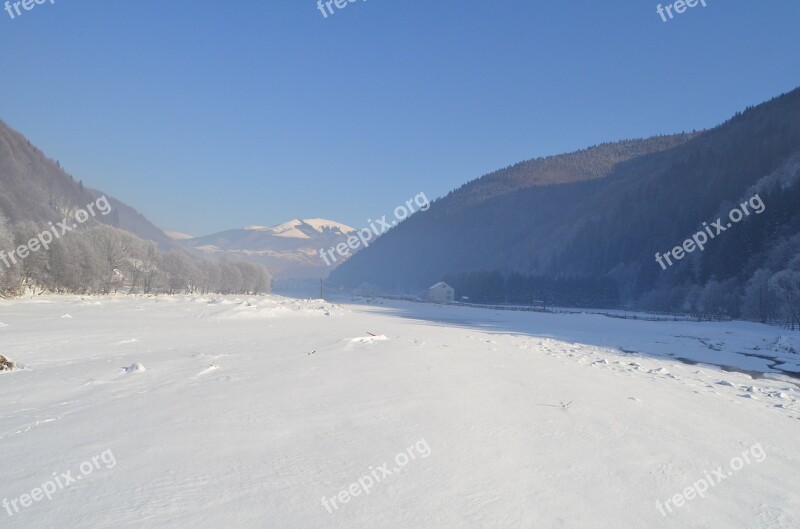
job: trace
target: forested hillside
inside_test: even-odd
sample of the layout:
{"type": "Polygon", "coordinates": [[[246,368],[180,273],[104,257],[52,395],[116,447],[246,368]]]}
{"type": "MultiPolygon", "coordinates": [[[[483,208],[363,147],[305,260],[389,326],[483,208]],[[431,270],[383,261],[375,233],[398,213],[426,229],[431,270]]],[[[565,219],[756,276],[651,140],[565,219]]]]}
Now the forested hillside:
{"type": "Polygon", "coordinates": [[[565,304],[711,313],[765,320],[797,320],[800,290],[800,89],[738,114],[721,126],[701,133],[603,145],[577,153],[526,162],[472,182],[433,203],[430,211],[413,216],[331,274],[330,285],[353,288],[365,282],[391,292],[415,293],[446,277],[455,284],[457,297],[465,294],[482,302],[511,302],[548,297],[565,304]],[[758,192],[765,205],[764,213],[750,216],[665,271],[654,260],[655,253],[669,251],[696,232],[758,192]],[[614,148],[631,155],[608,156],[614,148]]]}
{"type": "Polygon", "coordinates": [[[21,135],[0,121],[0,297],[13,297],[25,292],[94,293],[111,293],[120,291],[136,293],[180,292],[184,291],[232,293],[267,292],[270,288],[270,275],[262,265],[219,259],[199,259],[188,254],[138,212],[121,202],[85,186],[64,171],[58,162],[49,159],[21,135]],[[91,216],[87,208],[90,204],[95,209],[91,216]]]}

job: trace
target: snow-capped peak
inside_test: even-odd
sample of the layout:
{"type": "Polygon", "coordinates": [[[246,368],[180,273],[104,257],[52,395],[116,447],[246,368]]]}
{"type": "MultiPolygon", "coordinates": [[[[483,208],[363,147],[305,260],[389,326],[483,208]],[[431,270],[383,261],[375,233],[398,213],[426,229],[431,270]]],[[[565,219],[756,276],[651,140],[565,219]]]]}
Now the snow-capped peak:
{"type": "Polygon", "coordinates": [[[356,231],[355,229],[347,225],[326,219],[316,218],[312,219],[303,219],[303,222],[313,227],[313,228],[321,233],[326,229],[331,229],[338,230],[345,234],[356,231]]]}
{"type": "Polygon", "coordinates": [[[311,219],[293,219],[284,223],[270,227],[255,225],[245,227],[244,230],[269,232],[275,236],[307,239],[311,238],[307,232],[309,228],[321,234],[327,230],[338,231],[344,234],[350,233],[355,231],[355,229],[344,224],[325,219],[317,218],[311,219]]]}

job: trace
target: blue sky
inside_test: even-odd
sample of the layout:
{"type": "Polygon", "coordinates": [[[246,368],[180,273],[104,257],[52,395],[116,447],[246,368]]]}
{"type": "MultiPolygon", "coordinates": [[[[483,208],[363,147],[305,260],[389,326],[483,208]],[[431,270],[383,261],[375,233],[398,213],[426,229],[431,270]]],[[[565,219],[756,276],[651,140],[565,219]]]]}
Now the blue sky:
{"type": "Polygon", "coordinates": [[[487,172],[536,156],[563,153],[606,141],[712,127],[739,110],[800,86],[800,3],[796,1],[711,0],[664,23],[650,1],[412,0],[360,0],[324,19],[313,0],[285,0],[214,2],[203,0],[54,0],[13,19],[0,10],[0,117],[61,163],[75,177],[132,205],[162,228],[200,235],[249,224],[276,224],[295,217],[326,217],[363,228],[367,219],[386,214],[421,191],[433,199],[487,172]]]}

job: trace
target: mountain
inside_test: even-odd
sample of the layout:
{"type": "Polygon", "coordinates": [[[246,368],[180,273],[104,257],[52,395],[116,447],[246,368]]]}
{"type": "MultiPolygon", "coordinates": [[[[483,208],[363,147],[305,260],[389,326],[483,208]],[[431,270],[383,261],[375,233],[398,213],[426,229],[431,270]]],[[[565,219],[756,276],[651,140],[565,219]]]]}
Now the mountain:
{"type": "Polygon", "coordinates": [[[742,296],[763,290],[773,300],[787,293],[771,277],[782,272],[800,273],[800,137],[800,88],[738,114],[718,127],[703,132],[605,144],[574,153],[528,161],[479,178],[435,201],[427,212],[415,214],[331,273],[330,286],[353,288],[367,282],[390,292],[416,292],[446,278],[457,287],[457,296],[470,295],[497,302],[538,299],[548,296],[563,303],[645,307],[666,310],[689,310],[737,315],[747,311],[742,296]],[[696,232],[758,192],[767,207],[763,215],[752,215],[699,251],[664,271],[654,260],[655,252],[665,253],[696,232]],[[756,272],[763,284],[755,286],[756,272]]]}
{"type": "Polygon", "coordinates": [[[168,231],[165,230],[164,232],[170,239],[175,240],[182,240],[189,239],[194,238],[192,237],[194,236],[183,233],[178,232],[168,231]]]}
{"type": "Polygon", "coordinates": [[[167,252],[184,248],[200,256],[223,256],[228,253],[235,260],[242,259],[263,264],[276,272],[278,278],[295,277],[322,278],[330,271],[319,256],[319,249],[328,248],[346,240],[348,234],[354,231],[350,226],[324,219],[297,219],[272,227],[252,226],[238,230],[231,230],[203,237],[193,237],[186,234],[163,231],[130,206],[100,191],[86,186],[66,172],[57,161],[50,159],[21,134],[0,120],[0,213],[13,225],[29,221],[41,225],[51,222],[57,223],[105,194],[111,206],[109,215],[97,215],[91,220],[130,232],[142,239],[156,242],[160,250],[167,252]]]}
{"type": "Polygon", "coordinates": [[[83,294],[126,292],[147,294],[185,292],[243,294],[268,292],[272,278],[265,267],[256,264],[225,259],[193,259],[181,246],[134,209],[100,191],[86,187],[63,170],[58,162],[49,159],[20,134],[0,121],[0,262],[0,298],[10,298],[29,292],[51,292],[83,294]]]}
{"type": "Polygon", "coordinates": [[[355,231],[352,227],[330,220],[316,218],[314,219],[294,219],[272,227],[254,226],[229,230],[206,236],[177,240],[184,246],[202,254],[227,254],[263,264],[270,269],[276,279],[297,278],[321,278],[326,276],[330,270],[319,256],[320,249],[326,249],[346,241],[347,236],[355,231]]]}
{"type": "Polygon", "coordinates": [[[647,139],[607,143],[576,152],[524,161],[470,181],[441,199],[435,201],[427,212],[415,214],[330,275],[330,284],[353,288],[365,282],[395,293],[407,293],[426,288],[443,278],[448,272],[490,269],[529,271],[538,269],[536,261],[554,253],[563,240],[563,234],[557,234],[560,228],[570,229],[569,217],[581,216],[576,207],[581,196],[589,195],[624,164],[632,160],[668,151],[694,138],[697,134],[678,134],[647,139]]]}
{"type": "MultiPolygon", "coordinates": [[[[81,181],[77,181],[62,168],[58,162],[48,158],[22,135],[0,120],[0,212],[12,223],[31,221],[36,223],[57,222],[77,210],[94,201],[105,193],[84,186],[81,181]]],[[[163,251],[177,248],[170,238],[133,208],[106,194],[112,208],[111,213],[105,216],[99,215],[93,218],[98,222],[128,231],[144,239],[155,241],[163,251]]]]}

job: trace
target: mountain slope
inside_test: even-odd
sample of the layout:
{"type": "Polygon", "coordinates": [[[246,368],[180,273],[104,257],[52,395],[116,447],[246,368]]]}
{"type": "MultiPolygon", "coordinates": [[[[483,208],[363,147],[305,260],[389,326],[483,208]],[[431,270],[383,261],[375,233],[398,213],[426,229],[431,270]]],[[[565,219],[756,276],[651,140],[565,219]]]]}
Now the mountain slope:
{"type": "MultiPolygon", "coordinates": [[[[332,273],[330,280],[333,285],[354,287],[366,281],[392,291],[416,291],[442,279],[445,275],[482,269],[554,278],[570,276],[612,278],[617,285],[620,303],[630,303],[657,289],[672,289],[677,285],[705,287],[711,279],[719,280],[739,274],[736,288],[743,287],[754,270],[765,265],[757,257],[786,242],[797,230],[800,200],[794,201],[795,157],[800,150],[800,90],[796,90],[738,115],[715,129],[696,134],[662,138],[624,143],[634,155],[613,160],[605,174],[598,174],[598,156],[616,144],[610,144],[558,157],[519,164],[518,168],[530,167],[531,173],[519,178],[511,168],[475,180],[434,203],[429,211],[410,218],[332,273]],[[717,243],[663,273],[652,257],[679,244],[706,221],[710,222],[759,189],[767,195],[767,213],[738,226],[717,243]],[[560,182],[553,183],[548,167],[561,166],[560,182]],[[783,184],[776,187],[770,174],[788,172],[783,184]]],[[[774,256],[773,272],[788,265],[787,258],[774,256]]]]}
{"type": "MultiPolygon", "coordinates": [[[[105,193],[84,186],[63,170],[58,163],[48,158],[22,135],[0,120],[0,212],[12,222],[31,221],[38,223],[57,222],[76,210],[83,207],[105,193]]],[[[163,249],[176,248],[175,244],[159,229],[134,209],[106,194],[112,207],[110,215],[94,217],[96,221],[129,231],[142,238],[155,241],[163,249]]]]}
{"type": "Polygon", "coordinates": [[[526,161],[489,174],[466,184],[434,203],[429,211],[411,217],[333,272],[330,279],[332,284],[353,287],[364,281],[394,291],[415,291],[438,281],[448,272],[483,268],[536,271],[545,257],[553,252],[563,239],[560,228],[572,229],[566,219],[581,215],[577,205],[581,199],[594,193],[610,175],[628,161],[665,152],[692,139],[696,134],[678,134],[647,139],[608,143],[572,153],[526,161]]]}

